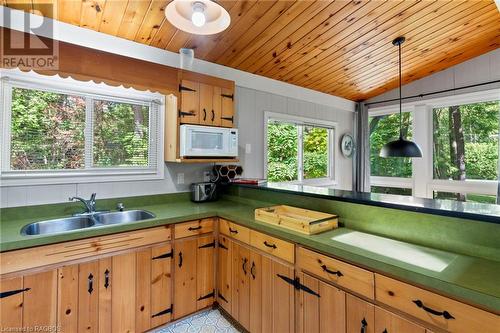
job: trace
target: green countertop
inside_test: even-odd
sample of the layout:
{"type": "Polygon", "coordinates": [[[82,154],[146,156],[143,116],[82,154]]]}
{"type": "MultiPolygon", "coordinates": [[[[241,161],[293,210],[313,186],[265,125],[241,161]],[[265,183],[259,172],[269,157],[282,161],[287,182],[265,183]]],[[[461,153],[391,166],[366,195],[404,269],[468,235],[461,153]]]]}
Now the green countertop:
{"type": "MultiPolygon", "coordinates": [[[[190,202],[184,195],[168,199],[126,201],[127,209],[145,209],[155,214],[156,218],[139,222],[92,228],[51,235],[31,236],[20,235],[20,230],[26,223],[64,216],[75,211],[75,205],[66,205],[63,210],[57,205],[38,206],[37,210],[29,208],[5,210],[0,219],[0,252],[96,236],[145,228],[214,216],[218,216],[251,228],[304,246],[358,265],[373,271],[384,274],[437,291],[463,301],[500,313],[500,262],[442,251],[376,236],[343,227],[317,235],[309,236],[259,222],[254,219],[254,208],[272,205],[265,202],[252,201],[247,202],[233,201],[228,198],[217,202],[197,204],[190,202]]],[[[106,200],[108,207],[112,207],[118,200],[106,200]]]]}

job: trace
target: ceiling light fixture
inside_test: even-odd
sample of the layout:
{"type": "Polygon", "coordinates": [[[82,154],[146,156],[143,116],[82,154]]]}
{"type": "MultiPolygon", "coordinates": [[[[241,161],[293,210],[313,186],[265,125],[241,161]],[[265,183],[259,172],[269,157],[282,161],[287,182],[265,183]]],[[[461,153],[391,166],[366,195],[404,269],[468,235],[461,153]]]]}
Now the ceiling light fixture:
{"type": "Polygon", "coordinates": [[[420,148],[417,144],[412,141],[407,140],[403,138],[402,129],[402,95],[401,91],[402,87],[402,71],[401,50],[401,46],[405,41],[405,37],[398,37],[392,41],[393,46],[398,46],[399,50],[399,133],[399,138],[384,145],[381,150],[379,155],[384,158],[389,157],[422,157],[422,152],[420,148]]]}
{"type": "Polygon", "coordinates": [[[230,25],[230,15],[224,8],[215,2],[210,0],[174,0],[168,4],[165,10],[165,15],[167,19],[172,25],[181,30],[192,34],[207,35],[215,34],[225,30],[230,25]]]}

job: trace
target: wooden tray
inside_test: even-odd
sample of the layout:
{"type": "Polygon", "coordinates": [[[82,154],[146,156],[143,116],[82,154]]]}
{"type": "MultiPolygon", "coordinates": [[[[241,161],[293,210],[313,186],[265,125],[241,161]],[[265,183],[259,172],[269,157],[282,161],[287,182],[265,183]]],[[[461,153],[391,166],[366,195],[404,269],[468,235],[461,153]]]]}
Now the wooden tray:
{"type": "Polygon", "coordinates": [[[338,227],[338,216],[334,215],[310,210],[284,205],[275,206],[255,209],[255,219],[259,221],[281,226],[282,227],[309,235],[315,234],[334,229],[338,227]]]}

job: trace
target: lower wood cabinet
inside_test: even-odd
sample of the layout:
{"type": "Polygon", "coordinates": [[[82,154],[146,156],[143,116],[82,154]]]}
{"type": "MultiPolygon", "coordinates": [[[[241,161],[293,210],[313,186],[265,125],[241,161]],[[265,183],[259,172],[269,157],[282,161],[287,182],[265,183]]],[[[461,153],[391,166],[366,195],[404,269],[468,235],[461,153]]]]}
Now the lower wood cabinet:
{"type": "Polygon", "coordinates": [[[375,332],[388,333],[426,333],[426,329],[401,317],[395,314],[381,308],[375,306],[375,332]]]}
{"type": "Polygon", "coordinates": [[[347,333],[375,333],[375,307],[374,305],[359,298],[350,294],[347,294],[346,307],[346,323],[347,333]]]}
{"type": "Polygon", "coordinates": [[[176,240],[175,244],[174,283],[174,318],[180,318],[211,305],[215,299],[215,242],[214,237],[211,233],[210,235],[201,237],[180,240],[176,240]]]}

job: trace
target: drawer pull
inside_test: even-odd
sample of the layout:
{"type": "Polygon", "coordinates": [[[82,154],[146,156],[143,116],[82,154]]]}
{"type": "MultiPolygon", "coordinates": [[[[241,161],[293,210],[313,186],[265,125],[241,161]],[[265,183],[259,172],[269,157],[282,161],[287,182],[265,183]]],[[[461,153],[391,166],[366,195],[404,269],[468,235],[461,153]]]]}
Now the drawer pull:
{"type": "Polygon", "coordinates": [[[109,286],[109,273],[110,273],[108,269],[106,269],[104,273],[105,280],[104,285],[104,286],[106,290],[109,286]]]}
{"type": "Polygon", "coordinates": [[[183,263],[183,259],[182,252],[179,252],[179,262],[178,266],[179,268],[182,267],[183,263]]]}
{"type": "Polygon", "coordinates": [[[449,312],[445,311],[442,312],[426,307],[421,300],[417,300],[412,301],[417,305],[417,307],[421,308],[425,311],[432,314],[437,316],[441,316],[445,318],[446,319],[455,319],[449,312]]]}
{"type": "Polygon", "coordinates": [[[365,318],[363,318],[361,322],[361,333],[366,333],[368,324],[365,318]]]}
{"type": "Polygon", "coordinates": [[[255,269],[256,267],[255,262],[252,261],[252,265],[250,271],[250,272],[252,276],[252,277],[254,281],[256,277],[255,273],[255,269]]]}
{"type": "Polygon", "coordinates": [[[275,249],[278,247],[274,244],[271,244],[266,241],[263,242],[265,246],[271,248],[275,249]]]}
{"type": "Polygon", "coordinates": [[[88,293],[90,294],[92,293],[94,289],[93,288],[93,279],[94,277],[92,273],[90,273],[88,277],[88,293]]]}
{"type": "Polygon", "coordinates": [[[215,116],[214,110],[211,111],[212,115],[211,121],[214,122],[215,116]]]}
{"type": "Polygon", "coordinates": [[[204,114],[203,121],[206,121],[206,117],[207,113],[206,114],[206,109],[203,109],[204,114]]]}
{"type": "Polygon", "coordinates": [[[242,269],[245,275],[247,275],[247,271],[246,267],[248,260],[249,259],[245,258],[243,260],[242,269]]]}
{"type": "Polygon", "coordinates": [[[322,265],[321,267],[323,270],[324,271],[329,274],[336,275],[339,277],[343,276],[343,274],[339,271],[335,271],[328,269],[329,268],[325,265],[322,265]]]}
{"type": "Polygon", "coordinates": [[[198,227],[189,227],[188,230],[191,231],[199,230],[203,227],[199,226],[196,226],[198,227]]]}
{"type": "Polygon", "coordinates": [[[238,234],[238,230],[234,229],[233,230],[230,226],[229,228],[229,232],[231,233],[238,234]]]}

